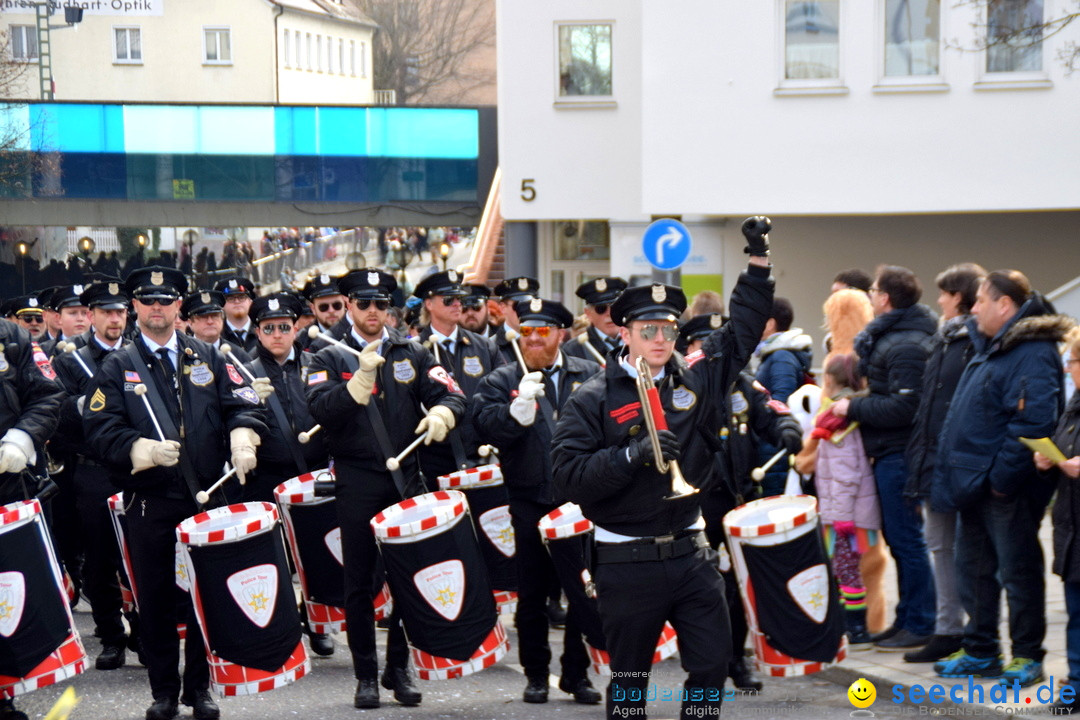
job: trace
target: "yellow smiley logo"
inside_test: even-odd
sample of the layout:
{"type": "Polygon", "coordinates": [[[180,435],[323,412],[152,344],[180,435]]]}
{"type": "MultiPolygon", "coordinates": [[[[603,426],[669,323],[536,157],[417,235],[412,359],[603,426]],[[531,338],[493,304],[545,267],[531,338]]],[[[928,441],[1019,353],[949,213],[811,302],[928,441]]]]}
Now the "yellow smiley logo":
{"type": "Polygon", "coordinates": [[[866,708],[872,705],[876,698],[876,688],[871,682],[864,678],[860,678],[849,687],[848,692],[848,696],[849,700],[854,707],[862,709],[866,708]]]}

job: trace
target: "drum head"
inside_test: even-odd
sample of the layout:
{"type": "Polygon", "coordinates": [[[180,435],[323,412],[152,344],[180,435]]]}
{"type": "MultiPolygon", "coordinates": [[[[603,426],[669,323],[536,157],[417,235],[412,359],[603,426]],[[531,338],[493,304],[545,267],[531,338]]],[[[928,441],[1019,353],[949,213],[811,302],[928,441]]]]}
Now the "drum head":
{"type": "Polygon", "coordinates": [[[538,525],[540,533],[545,540],[568,538],[587,533],[593,531],[593,523],[585,518],[580,507],[573,503],[568,502],[546,515],[540,520],[538,525]]]}
{"type": "Polygon", "coordinates": [[[187,545],[207,545],[231,542],[271,530],[278,521],[278,512],[274,505],[264,502],[252,502],[232,505],[214,509],[196,515],[181,522],[176,529],[178,540],[187,545]]]}
{"type": "Polygon", "coordinates": [[[756,500],[734,509],[724,516],[723,523],[729,534],[735,537],[754,537],[781,533],[806,524],[815,521],[817,504],[816,498],[806,495],[783,495],[756,500]]]}
{"type": "Polygon", "coordinates": [[[329,501],[334,498],[315,497],[315,481],[332,481],[336,478],[330,469],[321,469],[292,478],[278,485],[274,490],[274,497],[277,502],[283,504],[304,504],[329,501]]]}
{"type": "Polygon", "coordinates": [[[458,489],[467,491],[474,488],[498,486],[503,484],[503,477],[499,464],[486,464],[437,477],[440,490],[458,489]]]}
{"type": "Polygon", "coordinates": [[[438,491],[417,496],[388,507],[376,515],[370,523],[377,540],[386,543],[407,543],[433,536],[447,530],[455,525],[466,512],[466,496],[459,491],[438,491]]]}

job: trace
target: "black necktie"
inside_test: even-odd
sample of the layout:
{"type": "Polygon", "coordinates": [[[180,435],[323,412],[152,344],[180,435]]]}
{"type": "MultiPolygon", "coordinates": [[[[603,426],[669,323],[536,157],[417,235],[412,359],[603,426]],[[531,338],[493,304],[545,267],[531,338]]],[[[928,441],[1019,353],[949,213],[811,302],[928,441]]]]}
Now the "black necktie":
{"type": "Polygon", "coordinates": [[[159,348],[156,352],[159,358],[163,373],[167,383],[167,387],[172,388],[175,392],[176,384],[176,380],[175,369],[169,356],[169,350],[166,348],[159,348]]]}
{"type": "Polygon", "coordinates": [[[454,344],[452,340],[446,337],[441,343],[441,344],[444,349],[449,359],[453,357],[453,346],[454,344]]]}
{"type": "Polygon", "coordinates": [[[553,408],[557,409],[559,407],[558,400],[558,389],[555,381],[555,377],[559,370],[557,367],[543,370],[544,377],[545,395],[549,400],[553,408]]]}

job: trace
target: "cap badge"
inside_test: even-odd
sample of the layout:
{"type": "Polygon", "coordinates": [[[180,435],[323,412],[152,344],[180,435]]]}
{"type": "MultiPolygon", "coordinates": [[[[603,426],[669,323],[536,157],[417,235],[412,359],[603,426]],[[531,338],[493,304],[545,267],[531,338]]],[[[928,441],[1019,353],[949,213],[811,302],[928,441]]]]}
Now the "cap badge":
{"type": "Polygon", "coordinates": [[[211,301],[211,296],[209,292],[203,292],[200,296],[200,300],[205,304],[209,304],[211,301]]]}
{"type": "Polygon", "coordinates": [[[163,273],[159,271],[156,271],[151,273],[151,283],[154,285],[164,285],[164,280],[163,273]]]}
{"type": "Polygon", "coordinates": [[[652,287],[652,299],[657,303],[663,303],[667,300],[667,295],[665,286],[661,284],[654,284],[652,287]]]}
{"type": "Polygon", "coordinates": [[[594,286],[596,291],[601,293],[607,291],[607,284],[606,279],[600,278],[595,281],[594,286]]]}
{"type": "Polygon", "coordinates": [[[458,276],[455,270],[449,270],[448,273],[448,278],[450,281],[455,283],[458,282],[458,276]]]}
{"type": "Polygon", "coordinates": [[[279,310],[280,304],[277,299],[270,299],[268,302],[268,310],[275,311],[279,310]]]}
{"type": "Polygon", "coordinates": [[[379,273],[374,271],[368,273],[367,280],[369,285],[374,287],[379,285],[379,273]]]}
{"type": "Polygon", "coordinates": [[[320,275],[319,282],[324,285],[329,285],[330,283],[330,279],[328,275],[324,274],[320,275]]]}
{"type": "Polygon", "coordinates": [[[31,307],[37,307],[38,305],[38,300],[32,297],[28,299],[28,306],[31,307]]]}
{"type": "Polygon", "coordinates": [[[237,290],[238,288],[238,284],[236,280],[232,278],[229,282],[228,287],[232,290],[237,290]]]}
{"type": "Polygon", "coordinates": [[[108,283],[108,291],[110,295],[119,295],[119,283],[108,283]]]}
{"type": "Polygon", "coordinates": [[[517,285],[519,290],[526,291],[529,287],[528,279],[523,277],[518,279],[517,285]]]}
{"type": "Polygon", "coordinates": [[[543,309],[543,303],[542,299],[538,298],[534,298],[530,303],[529,307],[531,312],[538,313],[543,309]]]}
{"type": "Polygon", "coordinates": [[[73,288],[73,293],[76,295],[80,295],[82,294],[84,290],[84,286],[82,285],[74,285],[73,288]]]}
{"type": "Polygon", "coordinates": [[[710,317],[709,324],[712,329],[717,329],[721,327],[722,323],[722,319],[721,315],[713,313],[710,317]]]}

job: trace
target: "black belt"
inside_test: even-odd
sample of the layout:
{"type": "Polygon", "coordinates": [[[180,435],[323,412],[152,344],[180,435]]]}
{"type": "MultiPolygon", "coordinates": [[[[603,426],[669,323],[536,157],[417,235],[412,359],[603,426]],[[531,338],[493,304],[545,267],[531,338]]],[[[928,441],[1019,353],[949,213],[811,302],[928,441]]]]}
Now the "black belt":
{"type": "Polygon", "coordinates": [[[681,557],[695,552],[699,549],[709,546],[703,531],[693,531],[689,534],[683,535],[678,534],[661,536],[621,543],[611,543],[597,542],[594,549],[596,564],[644,562],[652,562],[681,557]]]}

